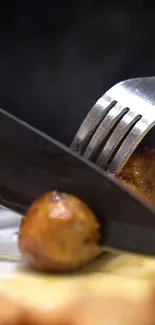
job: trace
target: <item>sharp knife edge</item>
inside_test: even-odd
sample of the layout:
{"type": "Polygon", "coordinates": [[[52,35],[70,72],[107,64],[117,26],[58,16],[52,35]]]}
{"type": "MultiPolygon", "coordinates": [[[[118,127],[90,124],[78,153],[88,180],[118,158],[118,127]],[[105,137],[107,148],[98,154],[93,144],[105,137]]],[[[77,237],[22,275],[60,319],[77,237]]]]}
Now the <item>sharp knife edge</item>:
{"type": "Polygon", "coordinates": [[[34,199],[38,196],[50,190],[57,189],[74,194],[85,201],[94,211],[100,223],[102,232],[102,244],[109,249],[113,249],[149,255],[155,255],[155,211],[126,189],[114,178],[106,174],[96,166],[90,162],[86,161],[68,148],[58,142],[47,135],[37,130],[31,126],[1,109],[0,110],[0,148],[1,152],[0,167],[0,193],[1,191],[0,203],[13,209],[19,212],[24,212],[34,199]]]}

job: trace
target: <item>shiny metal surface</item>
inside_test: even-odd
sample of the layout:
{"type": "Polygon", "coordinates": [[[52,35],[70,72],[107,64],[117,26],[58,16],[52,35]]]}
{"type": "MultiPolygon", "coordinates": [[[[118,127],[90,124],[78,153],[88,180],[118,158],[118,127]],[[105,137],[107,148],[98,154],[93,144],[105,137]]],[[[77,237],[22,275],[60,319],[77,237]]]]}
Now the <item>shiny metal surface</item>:
{"type": "Polygon", "coordinates": [[[116,174],[120,172],[133,152],[148,132],[152,129],[155,124],[155,77],[146,77],[127,80],[117,84],[108,90],[96,103],[86,117],[75,136],[71,145],[71,149],[77,152],[84,157],[94,162],[105,170],[111,173],[116,174]]]}
{"type": "Polygon", "coordinates": [[[0,230],[6,228],[14,227],[18,227],[21,221],[22,216],[14,211],[11,210],[1,205],[0,206],[0,230]]]}
{"type": "Polygon", "coordinates": [[[0,206],[0,260],[10,261],[21,261],[21,255],[18,249],[18,235],[19,225],[21,221],[22,216],[19,214],[1,205],[0,206]]]}
{"type": "Polygon", "coordinates": [[[0,260],[11,261],[17,262],[18,261],[22,261],[22,256],[18,248],[18,227],[14,227],[10,228],[0,229],[0,260]]]}

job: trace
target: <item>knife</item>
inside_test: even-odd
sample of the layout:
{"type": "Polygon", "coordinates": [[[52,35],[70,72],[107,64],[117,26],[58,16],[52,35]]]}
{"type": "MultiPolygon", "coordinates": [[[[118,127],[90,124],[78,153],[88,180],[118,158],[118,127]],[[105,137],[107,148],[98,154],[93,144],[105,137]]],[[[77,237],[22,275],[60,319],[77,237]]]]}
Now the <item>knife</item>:
{"type": "Polygon", "coordinates": [[[35,198],[50,190],[59,190],[74,194],[86,202],[96,215],[99,221],[101,229],[101,243],[107,251],[124,251],[146,255],[155,255],[155,211],[120,184],[118,180],[103,171],[92,163],[85,160],[65,146],[19,119],[0,109],[0,204],[10,208],[15,211],[20,213],[24,213],[35,198]]]}

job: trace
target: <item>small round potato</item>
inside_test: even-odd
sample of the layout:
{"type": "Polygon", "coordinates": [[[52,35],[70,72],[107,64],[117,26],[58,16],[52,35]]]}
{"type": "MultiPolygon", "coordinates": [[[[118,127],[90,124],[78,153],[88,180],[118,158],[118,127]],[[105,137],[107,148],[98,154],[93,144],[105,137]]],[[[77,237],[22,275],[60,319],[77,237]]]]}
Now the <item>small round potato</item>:
{"type": "Polygon", "coordinates": [[[19,234],[19,249],[29,263],[30,264],[37,269],[44,271],[68,271],[82,267],[102,253],[103,249],[99,244],[100,236],[100,228],[95,216],[86,204],[76,197],[72,195],[61,193],[57,191],[46,193],[46,194],[39,198],[31,205],[21,223],[19,234]]]}

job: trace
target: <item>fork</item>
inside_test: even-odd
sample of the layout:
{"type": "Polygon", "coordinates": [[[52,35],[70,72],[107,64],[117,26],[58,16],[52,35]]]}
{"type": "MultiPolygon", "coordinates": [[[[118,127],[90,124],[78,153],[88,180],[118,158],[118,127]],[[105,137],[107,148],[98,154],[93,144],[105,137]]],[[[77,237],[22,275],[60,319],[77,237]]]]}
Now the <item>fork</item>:
{"type": "Polygon", "coordinates": [[[5,207],[0,205],[0,261],[23,262],[22,261],[22,256],[18,248],[18,235],[19,227],[21,220],[22,216],[11,210],[5,207]]]}
{"type": "MultiPolygon", "coordinates": [[[[22,256],[18,248],[18,235],[19,227],[15,226],[17,227],[12,227],[8,228],[0,229],[0,261],[1,261],[22,262],[23,260],[22,256]]],[[[10,214],[11,212],[13,216],[14,214],[10,209],[10,214]]]]}
{"type": "Polygon", "coordinates": [[[115,174],[119,174],[122,169],[136,148],[148,132],[152,129],[155,124],[155,77],[146,77],[144,78],[136,78],[120,82],[108,90],[95,104],[87,115],[75,136],[71,145],[71,149],[77,152],[85,158],[92,161],[109,173],[115,174]]]}

